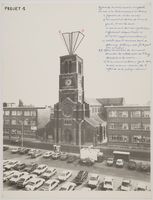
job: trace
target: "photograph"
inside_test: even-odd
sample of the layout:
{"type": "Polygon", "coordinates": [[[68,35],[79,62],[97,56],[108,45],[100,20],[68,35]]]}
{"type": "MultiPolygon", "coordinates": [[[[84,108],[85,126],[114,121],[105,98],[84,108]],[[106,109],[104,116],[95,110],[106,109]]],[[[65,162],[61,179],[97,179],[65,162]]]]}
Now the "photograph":
{"type": "Polygon", "coordinates": [[[151,200],[151,92],[151,1],[147,0],[135,1],[105,1],[49,1],[45,2],[25,1],[3,1],[1,5],[2,27],[2,42],[1,46],[2,52],[1,84],[2,98],[2,132],[3,150],[2,155],[3,170],[2,174],[3,182],[2,195],[15,196],[16,192],[20,192],[21,197],[31,192],[39,198],[39,193],[49,192],[50,196],[56,192],[60,195],[64,192],[75,192],[79,195],[90,191],[89,195],[98,195],[101,199],[104,194],[111,194],[113,200],[115,192],[122,195],[138,194],[142,198],[151,200]]]}

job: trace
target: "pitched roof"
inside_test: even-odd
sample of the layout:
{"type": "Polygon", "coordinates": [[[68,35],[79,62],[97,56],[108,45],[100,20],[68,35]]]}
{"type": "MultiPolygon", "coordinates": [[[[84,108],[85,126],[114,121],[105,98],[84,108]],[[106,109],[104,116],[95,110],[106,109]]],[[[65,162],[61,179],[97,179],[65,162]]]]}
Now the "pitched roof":
{"type": "Polygon", "coordinates": [[[95,127],[97,127],[101,124],[106,124],[106,122],[101,119],[98,115],[93,115],[92,117],[88,118],[86,116],[85,121],[87,122],[91,125],[95,127]]]}
{"type": "Polygon", "coordinates": [[[122,98],[97,98],[98,103],[99,102],[104,106],[112,106],[119,105],[123,105],[124,101],[124,98],[120,97],[122,98]]]}

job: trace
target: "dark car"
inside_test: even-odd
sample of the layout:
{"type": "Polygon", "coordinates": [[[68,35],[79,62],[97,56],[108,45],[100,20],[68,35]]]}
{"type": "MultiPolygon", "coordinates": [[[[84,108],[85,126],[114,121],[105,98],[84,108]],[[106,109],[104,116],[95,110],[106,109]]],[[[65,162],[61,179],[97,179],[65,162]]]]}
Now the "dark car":
{"type": "Polygon", "coordinates": [[[15,165],[14,170],[15,170],[19,171],[24,169],[26,166],[26,164],[24,163],[17,163],[19,164],[15,165]]]}
{"type": "Polygon", "coordinates": [[[3,151],[5,151],[9,149],[9,146],[5,146],[7,145],[3,146],[3,151]]]}
{"type": "Polygon", "coordinates": [[[31,154],[31,158],[35,158],[41,156],[42,154],[43,153],[39,150],[37,150],[31,154]]]}
{"type": "Polygon", "coordinates": [[[51,157],[52,157],[53,160],[56,160],[60,158],[60,153],[56,152],[58,153],[54,152],[56,153],[53,153],[51,157]]]}
{"type": "Polygon", "coordinates": [[[88,176],[88,172],[86,171],[80,170],[82,171],[79,171],[77,175],[73,180],[73,181],[76,185],[80,185],[86,180],[88,176]]]}
{"type": "Polygon", "coordinates": [[[60,160],[63,161],[67,160],[68,156],[66,153],[62,153],[60,156],[60,160]]]}
{"type": "Polygon", "coordinates": [[[72,155],[68,157],[67,162],[68,163],[72,163],[77,159],[76,156],[72,155]]]}
{"type": "Polygon", "coordinates": [[[28,172],[29,173],[30,173],[35,170],[38,166],[38,164],[36,163],[32,163],[30,164],[24,168],[24,171],[28,172]]]}
{"type": "Polygon", "coordinates": [[[29,150],[28,148],[23,148],[18,152],[21,154],[27,154],[29,150]]]}
{"type": "Polygon", "coordinates": [[[94,164],[94,161],[88,158],[84,159],[80,159],[79,163],[82,165],[91,166],[94,164]]]}
{"type": "Polygon", "coordinates": [[[128,163],[128,169],[133,170],[135,170],[137,166],[135,161],[130,160],[128,163]]]}

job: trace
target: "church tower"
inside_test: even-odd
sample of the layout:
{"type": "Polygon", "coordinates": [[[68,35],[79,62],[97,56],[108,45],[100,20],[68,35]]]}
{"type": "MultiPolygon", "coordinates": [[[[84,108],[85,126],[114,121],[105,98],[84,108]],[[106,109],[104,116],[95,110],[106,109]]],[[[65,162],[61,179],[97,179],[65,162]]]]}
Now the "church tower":
{"type": "Polygon", "coordinates": [[[64,56],[60,56],[60,64],[59,87],[59,101],[54,107],[54,139],[57,144],[65,144],[80,145],[81,141],[81,127],[84,120],[85,114],[84,91],[84,87],[83,64],[83,59],[79,57],[79,56],[75,54],[76,49],[77,49],[84,37],[84,36],[81,32],[77,31],[77,32],[66,33],[62,33],[63,38],[69,54],[64,56]]]}

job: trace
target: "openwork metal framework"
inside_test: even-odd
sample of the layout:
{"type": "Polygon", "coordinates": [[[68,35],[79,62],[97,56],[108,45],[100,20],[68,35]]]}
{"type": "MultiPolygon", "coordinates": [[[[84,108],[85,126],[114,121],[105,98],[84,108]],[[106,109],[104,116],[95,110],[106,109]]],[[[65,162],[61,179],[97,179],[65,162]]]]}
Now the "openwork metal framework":
{"type": "Polygon", "coordinates": [[[62,36],[64,40],[65,44],[69,54],[71,55],[74,54],[77,49],[81,43],[85,35],[81,32],[79,31],[75,31],[77,32],[70,32],[62,33],[62,36]]]}

